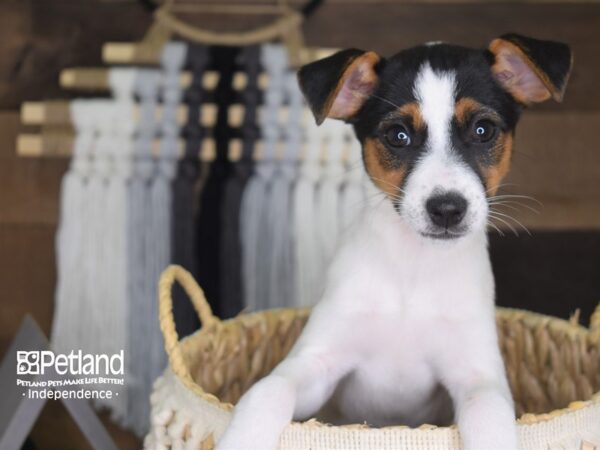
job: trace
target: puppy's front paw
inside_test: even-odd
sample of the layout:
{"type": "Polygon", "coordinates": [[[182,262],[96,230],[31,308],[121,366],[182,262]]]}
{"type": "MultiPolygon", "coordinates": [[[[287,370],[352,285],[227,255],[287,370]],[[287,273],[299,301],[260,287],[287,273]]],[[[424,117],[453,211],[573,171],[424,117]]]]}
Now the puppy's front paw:
{"type": "Polygon", "coordinates": [[[264,429],[258,429],[248,430],[245,432],[239,432],[239,430],[227,430],[221,439],[216,444],[215,450],[276,450],[278,445],[278,440],[274,440],[264,429]]]}
{"type": "Polygon", "coordinates": [[[240,400],[236,407],[231,421],[223,436],[217,443],[216,450],[277,450],[281,433],[285,427],[292,419],[294,404],[294,389],[286,379],[277,376],[269,375],[256,383],[240,400]]]}
{"type": "Polygon", "coordinates": [[[464,450],[520,450],[518,438],[516,430],[510,430],[510,429],[498,434],[480,433],[474,434],[464,441],[464,450]]]}

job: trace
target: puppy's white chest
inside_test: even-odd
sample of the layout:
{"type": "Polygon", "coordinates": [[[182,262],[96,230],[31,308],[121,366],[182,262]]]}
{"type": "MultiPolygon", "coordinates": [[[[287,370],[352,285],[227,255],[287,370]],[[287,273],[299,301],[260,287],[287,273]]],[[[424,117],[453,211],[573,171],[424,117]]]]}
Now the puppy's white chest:
{"type": "Polygon", "coordinates": [[[385,323],[374,320],[370,328],[372,340],[370,344],[372,351],[366,351],[360,364],[342,381],[337,390],[335,400],[341,413],[346,420],[357,423],[366,421],[372,425],[383,426],[402,424],[413,426],[422,422],[437,423],[451,421],[448,398],[440,387],[439,382],[427,356],[427,347],[420,336],[420,332],[402,321],[396,329],[389,320],[385,323]],[[408,327],[402,330],[403,325],[408,327]]]}

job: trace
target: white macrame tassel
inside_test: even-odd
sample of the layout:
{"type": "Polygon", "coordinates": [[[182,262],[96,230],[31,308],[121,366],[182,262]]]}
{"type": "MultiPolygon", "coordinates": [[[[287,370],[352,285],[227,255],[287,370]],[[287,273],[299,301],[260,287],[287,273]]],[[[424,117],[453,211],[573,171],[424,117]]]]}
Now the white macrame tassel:
{"type": "Polygon", "coordinates": [[[322,267],[327,268],[337,247],[340,229],[339,207],[340,197],[340,188],[344,178],[343,153],[345,145],[345,133],[348,126],[342,122],[334,120],[327,120],[322,126],[327,137],[326,144],[326,159],[317,193],[317,219],[318,225],[317,232],[321,254],[322,267]]]}
{"type": "Polygon", "coordinates": [[[287,55],[284,46],[273,44],[266,44],[261,47],[261,62],[269,77],[269,84],[264,94],[265,101],[260,119],[260,124],[263,142],[260,158],[255,167],[255,172],[248,182],[242,198],[241,221],[242,262],[245,303],[248,310],[252,311],[267,308],[269,304],[270,262],[269,258],[270,254],[271,240],[267,230],[268,198],[269,189],[274,170],[274,161],[277,147],[280,136],[279,113],[283,101],[284,87],[283,83],[287,62],[287,55]]]}
{"type": "MultiPolygon", "coordinates": [[[[136,76],[136,69],[114,68],[109,71],[109,82],[114,99],[111,108],[113,112],[112,145],[108,150],[111,161],[112,172],[109,178],[106,193],[106,209],[104,219],[104,231],[106,238],[105,270],[108,296],[104,300],[101,313],[105,323],[104,347],[108,355],[117,354],[122,351],[129,356],[127,328],[128,304],[128,207],[129,184],[132,170],[134,135],[136,127],[134,120],[134,84],[136,76]]],[[[107,406],[111,409],[116,420],[123,421],[126,416],[127,401],[125,389],[114,386],[113,390],[114,394],[112,399],[99,403],[103,406],[107,406]]]]}
{"type": "Polygon", "coordinates": [[[320,177],[321,167],[322,129],[315,122],[309,110],[305,115],[306,127],[306,138],[305,147],[299,170],[299,176],[294,186],[291,217],[292,221],[295,267],[296,307],[313,306],[319,299],[321,292],[322,266],[317,231],[318,223],[316,219],[316,197],[317,183],[320,177]]]}
{"type": "Polygon", "coordinates": [[[269,209],[267,218],[268,222],[267,228],[270,239],[270,265],[269,269],[270,280],[269,284],[270,290],[268,295],[270,308],[283,307],[292,307],[295,303],[295,291],[293,249],[293,240],[291,216],[292,185],[297,175],[297,163],[300,151],[303,131],[301,127],[303,108],[302,94],[298,87],[297,79],[295,73],[287,72],[283,81],[288,107],[288,117],[283,132],[282,152],[277,161],[276,168],[270,188],[268,201],[269,209]]]}
{"type": "Polygon", "coordinates": [[[351,128],[348,126],[347,137],[349,145],[346,161],[346,177],[342,188],[340,202],[341,231],[341,235],[346,234],[357,222],[365,206],[366,200],[366,195],[364,183],[364,171],[361,153],[361,145],[354,135],[351,128]]]}
{"type": "Polygon", "coordinates": [[[55,310],[52,328],[52,344],[55,351],[62,353],[68,353],[72,350],[80,348],[82,336],[86,331],[86,327],[79,315],[81,310],[86,309],[86,298],[84,297],[83,248],[84,237],[87,233],[84,220],[89,203],[87,197],[87,184],[92,168],[92,155],[95,126],[95,118],[90,107],[91,101],[85,100],[75,100],[70,103],[70,111],[76,134],[73,153],[69,168],[61,182],[60,215],[58,229],[56,236],[57,280],[55,298],[55,310]]]}
{"type": "MultiPolygon", "coordinates": [[[[84,287],[79,318],[84,329],[77,348],[81,348],[83,352],[95,355],[108,353],[107,343],[109,338],[105,337],[109,326],[110,316],[105,305],[107,298],[112,295],[110,275],[110,246],[109,237],[106,232],[107,214],[107,195],[108,181],[113,171],[111,153],[114,143],[113,128],[113,106],[111,100],[97,100],[93,102],[91,111],[94,115],[97,126],[97,133],[93,144],[94,148],[91,173],[88,182],[86,197],[87,205],[82,214],[84,230],[81,269],[84,287]]],[[[96,389],[103,389],[98,384],[96,389]]]]}
{"type": "Polygon", "coordinates": [[[156,169],[152,154],[152,146],[156,133],[156,114],[161,74],[157,69],[139,69],[135,89],[140,101],[140,118],[137,137],[135,142],[133,163],[129,194],[128,248],[129,292],[128,330],[127,375],[127,411],[126,426],[140,430],[144,424],[136,423],[136,419],[142,422],[144,413],[140,408],[144,403],[146,393],[143,387],[151,341],[150,337],[154,318],[146,315],[147,310],[150,315],[152,308],[153,282],[147,278],[149,270],[145,269],[150,264],[145,247],[147,240],[146,235],[151,232],[148,228],[151,218],[150,184],[156,169]]]}

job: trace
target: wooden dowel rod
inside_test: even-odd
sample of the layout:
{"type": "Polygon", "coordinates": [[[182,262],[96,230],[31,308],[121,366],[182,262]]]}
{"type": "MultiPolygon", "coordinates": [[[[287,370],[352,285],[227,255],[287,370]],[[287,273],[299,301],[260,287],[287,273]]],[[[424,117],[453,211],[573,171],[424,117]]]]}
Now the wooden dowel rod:
{"type": "Polygon", "coordinates": [[[46,133],[42,135],[34,134],[21,134],[17,136],[17,155],[24,157],[69,157],[72,153],[74,138],[73,134],[58,132],[46,133]]]}
{"type": "MultiPolygon", "coordinates": [[[[21,157],[37,158],[50,157],[71,157],[73,152],[73,147],[75,139],[74,133],[62,131],[48,131],[41,134],[21,134],[17,136],[17,155],[21,157]]],[[[209,162],[214,160],[216,156],[216,143],[214,138],[205,138],[202,142],[198,155],[201,161],[209,162]]],[[[241,138],[229,140],[228,157],[232,162],[239,161],[242,155],[243,142],[241,138]]],[[[253,153],[253,159],[259,161],[262,156],[262,141],[256,141],[253,153]]],[[[155,157],[160,156],[161,140],[156,138],[152,143],[151,153],[155,157]]],[[[185,147],[185,142],[182,138],[178,140],[179,154],[179,158],[183,158],[185,147]]],[[[281,158],[283,151],[283,142],[279,142],[276,154],[277,159],[281,158]]]]}
{"type": "Polygon", "coordinates": [[[68,89],[91,90],[109,90],[109,81],[108,72],[106,69],[98,68],[69,68],[61,71],[59,77],[59,83],[62,88],[68,89]]]}
{"type": "MultiPolygon", "coordinates": [[[[68,157],[72,156],[75,137],[73,133],[59,132],[46,132],[42,134],[21,134],[17,136],[17,155],[23,157],[68,157]]],[[[199,149],[199,156],[209,161],[214,158],[215,150],[214,138],[205,138],[202,143],[201,149],[199,149]]],[[[152,154],[156,157],[160,155],[161,139],[155,139],[152,144],[152,154]]],[[[181,139],[178,140],[179,152],[179,159],[184,155],[185,141],[181,139]]]]}
{"type": "Polygon", "coordinates": [[[29,125],[64,125],[72,123],[70,108],[70,102],[63,100],[50,100],[41,102],[24,102],[21,106],[20,116],[22,124],[29,125]]]}
{"type": "MultiPolygon", "coordinates": [[[[70,110],[69,101],[63,100],[52,100],[41,102],[23,102],[21,109],[21,122],[26,125],[67,125],[72,124],[72,119],[70,110]]],[[[217,105],[213,103],[206,103],[201,106],[200,122],[203,127],[213,128],[216,124],[218,109],[217,105]]],[[[232,127],[236,128],[241,126],[244,120],[245,110],[244,106],[239,104],[234,104],[229,107],[228,112],[228,124],[232,127]]],[[[185,105],[179,105],[177,109],[177,123],[182,126],[188,121],[188,107],[185,105]]],[[[287,107],[281,107],[279,114],[279,122],[283,124],[287,121],[289,112],[287,107]]],[[[163,109],[160,105],[156,107],[155,116],[155,120],[158,124],[162,119],[163,109]]],[[[140,119],[140,107],[136,104],[133,119],[136,124],[140,119]]],[[[258,122],[264,111],[263,107],[258,107],[258,122]]],[[[312,120],[312,116],[306,108],[307,120],[312,120]]]]}
{"type": "MultiPolygon", "coordinates": [[[[106,91],[110,90],[109,79],[109,69],[103,68],[69,68],[61,71],[59,81],[62,88],[71,90],[94,91],[106,91]]],[[[214,90],[219,82],[219,73],[215,71],[206,71],[203,76],[203,88],[208,91],[214,90]]],[[[242,91],[247,86],[247,75],[243,72],[235,72],[232,84],[235,91],[242,91]]],[[[186,89],[191,85],[192,79],[192,73],[188,71],[182,71],[180,78],[180,85],[182,89],[186,89]]],[[[268,83],[268,75],[265,73],[261,73],[258,82],[260,89],[264,90],[268,83]]]]}
{"type": "MultiPolygon", "coordinates": [[[[69,101],[59,100],[39,102],[23,102],[21,109],[21,122],[25,125],[68,125],[72,124],[72,120],[69,101]]],[[[217,104],[208,103],[201,106],[200,124],[205,127],[214,127],[217,119],[217,104]]],[[[183,125],[187,122],[188,112],[188,107],[180,104],[177,108],[177,121],[179,125],[183,125]]],[[[243,109],[230,117],[232,121],[231,126],[240,126],[243,119],[243,109]]],[[[155,121],[158,123],[162,120],[163,110],[162,106],[158,106],[155,111],[155,121]]],[[[141,118],[141,112],[140,107],[136,104],[133,119],[136,124],[141,118]]]]}
{"type": "MultiPolygon", "coordinates": [[[[106,91],[110,90],[109,77],[109,69],[103,68],[70,68],[60,71],[59,82],[61,87],[65,89],[88,91],[106,91]]],[[[187,88],[191,83],[191,72],[182,72],[180,78],[180,84],[183,89],[187,88]]]]}
{"type": "MultiPolygon", "coordinates": [[[[102,59],[106,64],[149,65],[160,65],[161,50],[155,46],[146,44],[142,42],[108,42],[103,45],[102,52],[102,59]]],[[[303,63],[308,63],[329,56],[339,50],[338,49],[328,48],[323,48],[309,47],[301,49],[301,57],[303,63]]]]}

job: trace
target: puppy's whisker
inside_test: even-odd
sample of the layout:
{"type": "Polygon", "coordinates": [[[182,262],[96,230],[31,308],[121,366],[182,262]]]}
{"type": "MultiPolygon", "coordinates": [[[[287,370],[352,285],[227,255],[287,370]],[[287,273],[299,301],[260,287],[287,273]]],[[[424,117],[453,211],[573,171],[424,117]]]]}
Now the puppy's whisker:
{"type": "Polygon", "coordinates": [[[397,108],[400,108],[400,106],[389,100],[383,97],[379,96],[375,94],[367,94],[360,92],[356,92],[356,94],[360,95],[367,98],[372,98],[377,99],[397,108]]]}
{"type": "Polygon", "coordinates": [[[489,205],[490,207],[495,206],[507,208],[511,209],[515,211],[520,212],[521,210],[514,206],[505,202],[498,202],[494,203],[490,203],[489,205]]]}
{"type": "Polygon", "coordinates": [[[400,106],[394,103],[383,97],[373,94],[371,94],[370,97],[373,98],[377,99],[389,104],[390,105],[395,107],[396,108],[400,108],[400,106]]]}
{"type": "Polygon", "coordinates": [[[383,179],[369,175],[370,178],[375,181],[379,181],[393,188],[399,192],[403,194],[405,194],[405,191],[401,188],[398,186],[383,179]]]}
{"type": "Polygon", "coordinates": [[[502,237],[506,236],[504,234],[499,227],[489,220],[487,221],[487,225],[491,226],[498,231],[498,232],[502,237]]]}
{"type": "Polygon", "coordinates": [[[485,192],[486,196],[490,191],[494,190],[498,190],[504,187],[511,186],[518,186],[517,184],[513,183],[502,183],[498,185],[498,186],[487,189],[485,192]]]}
{"type": "Polygon", "coordinates": [[[495,214],[499,214],[505,217],[509,220],[511,220],[513,221],[525,231],[527,232],[527,234],[531,236],[531,232],[518,220],[512,216],[502,213],[498,211],[494,211],[495,214]]]}
{"type": "Polygon", "coordinates": [[[366,200],[372,200],[372,199],[381,197],[385,199],[386,195],[384,192],[376,192],[366,196],[366,200]]]}
{"type": "Polygon", "coordinates": [[[496,201],[488,202],[489,206],[498,205],[504,205],[506,206],[510,204],[525,208],[536,214],[540,214],[540,211],[528,205],[518,201],[514,200],[503,200],[501,201],[496,201]]]}
{"type": "Polygon", "coordinates": [[[518,237],[519,235],[517,231],[509,222],[505,220],[500,217],[496,216],[494,213],[490,212],[489,215],[494,219],[500,221],[505,224],[508,228],[512,230],[515,236],[518,237]]]}
{"type": "Polygon", "coordinates": [[[509,194],[503,194],[501,195],[494,196],[487,198],[488,202],[495,200],[514,199],[519,199],[532,201],[538,203],[541,207],[544,204],[537,199],[533,197],[525,195],[509,194]]]}

